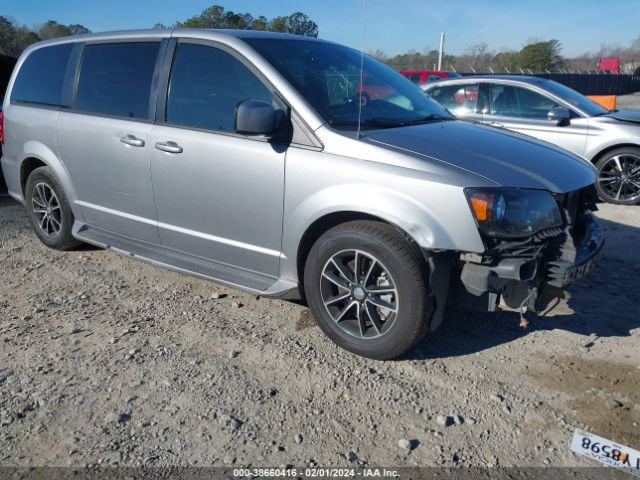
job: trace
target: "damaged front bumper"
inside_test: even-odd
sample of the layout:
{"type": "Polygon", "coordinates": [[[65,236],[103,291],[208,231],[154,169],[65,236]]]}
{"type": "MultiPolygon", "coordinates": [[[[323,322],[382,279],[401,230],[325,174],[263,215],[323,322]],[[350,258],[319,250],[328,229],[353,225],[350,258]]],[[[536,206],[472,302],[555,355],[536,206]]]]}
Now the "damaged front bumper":
{"type": "Polygon", "coordinates": [[[478,310],[491,311],[501,308],[523,311],[530,309],[542,314],[554,299],[562,296],[562,290],[575,281],[584,276],[597,264],[604,244],[604,233],[589,211],[584,211],[575,221],[562,228],[549,229],[519,242],[498,241],[487,255],[462,254],[459,261],[460,269],[460,281],[455,297],[455,304],[478,310]]]}

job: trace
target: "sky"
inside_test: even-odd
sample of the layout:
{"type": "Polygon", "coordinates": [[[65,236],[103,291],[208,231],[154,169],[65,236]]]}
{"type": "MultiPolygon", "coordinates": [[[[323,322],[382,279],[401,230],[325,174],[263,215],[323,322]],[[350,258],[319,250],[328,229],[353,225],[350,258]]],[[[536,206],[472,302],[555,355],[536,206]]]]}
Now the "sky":
{"type": "Polygon", "coordinates": [[[366,15],[363,6],[363,0],[103,0],[0,0],[0,14],[31,27],[51,19],[66,24],[81,24],[95,32],[113,30],[148,28],[159,22],[168,25],[198,14],[212,4],[219,4],[230,10],[269,18],[301,11],[311,17],[319,26],[320,37],[360,49],[363,45],[363,22],[365,26],[364,45],[366,50],[380,49],[390,56],[413,49],[420,51],[438,48],[440,31],[446,34],[445,52],[456,55],[463,53],[467,47],[483,42],[487,43],[490,50],[519,49],[532,39],[546,40],[556,38],[561,41],[563,55],[570,57],[589,52],[597,52],[602,44],[628,46],[632,40],[640,36],[640,0],[634,0],[456,0],[366,0],[366,15]]]}

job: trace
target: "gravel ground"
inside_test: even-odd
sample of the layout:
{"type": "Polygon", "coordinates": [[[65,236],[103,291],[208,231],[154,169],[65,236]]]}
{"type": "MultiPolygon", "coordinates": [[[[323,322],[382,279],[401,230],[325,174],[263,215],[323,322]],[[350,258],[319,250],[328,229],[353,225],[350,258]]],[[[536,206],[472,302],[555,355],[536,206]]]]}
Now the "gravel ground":
{"type": "Polygon", "coordinates": [[[578,466],[595,464],[567,450],[573,428],[580,427],[639,449],[640,397],[639,239],[640,208],[603,205],[598,214],[608,234],[605,254],[599,267],[571,290],[571,298],[562,302],[548,318],[531,317],[528,329],[520,328],[516,313],[480,314],[450,311],[443,327],[429,337],[404,360],[386,363],[361,359],[337,348],[322,335],[303,306],[285,301],[262,299],[90,247],[64,253],[46,249],[31,232],[23,207],[7,198],[0,203],[0,466],[141,465],[337,466],[342,465],[578,466]]]}
{"type": "Polygon", "coordinates": [[[616,103],[616,108],[621,109],[640,109],[640,92],[632,94],[623,96],[618,96],[616,103]]]}

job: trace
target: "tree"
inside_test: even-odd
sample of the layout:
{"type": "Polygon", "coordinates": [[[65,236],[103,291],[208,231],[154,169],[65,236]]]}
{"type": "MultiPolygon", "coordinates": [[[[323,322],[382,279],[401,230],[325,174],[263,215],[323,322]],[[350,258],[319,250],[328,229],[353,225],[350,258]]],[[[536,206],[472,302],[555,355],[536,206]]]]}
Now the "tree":
{"type": "Polygon", "coordinates": [[[34,32],[23,26],[17,27],[13,43],[13,56],[18,57],[24,49],[32,44],[37,42],[41,40],[38,35],[34,32]]]}
{"type": "Polygon", "coordinates": [[[548,41],[538,42],[527,45],[519,52],[518,61],[520,68],[531,70],[535,72],[540,72],[546,70],[558,69],[562,64],[562,58],[560,55],[561,46],[559,40],[553,39],[548,41]]]}
{"type": "Polygon", "coordinates": [[[292,34],[311,37],[318,37],[318,25],[305,14],[301,12],[295,12],[288,17],[287,24],[287,32],[292,34]]]}
{"type": "Polygon", "coordinates": [[[224,7],[218,5],[214,5],[202,11],[200,15],[194,16],[182,22],[177,22],[176,25],[179,28],[224,28],[223,23],[224,7]]]}
{"type": "Polygon", "coordinates": [[[0,54],[13,56],[14,40],[15,40],[16,30],[12,22],[5,17],[0,15],[0,54]]]}
{"type": "Polygon", "coordinates": [[[274,32],[279,32],[283,33],[287,31],[287,27],[288,17],[286,16],[280,16],[272,19],[268,24],[268,30],[274,32]]]}
{"type": "Polygon", "coordinates": [[[62,25],[55,21],[50,20],[41,26],[37,33],[40,39],[45,40],[59,37],[68,36],[72,34],[71,30],[66,26],[62,25]]]}
{"type": "Polygon", "coordinates": [[[302,12],[296,12],[288,16],[282,16],[276,17],[270,20],[263,16],[259,16],[255,19],[251,13],[238,13],[231,10],[225,10],[221,5],[214,5],[202,11],[200,15],[193,16],[182,22],[177,22],[175,27],[182,28],[203,28],[236,29],[267,30],[277,32],[284,32],[307,36],[317,37],[318,33],[318,25],[302,12]]]}
{"type": "Polygon", "coordinates": [[[456,67],[460,70],[482,72],[486,72],[491,66],[494,56],[493,52],[490,52],[486,43],[479,43],[466,49],[464,54],[457,59],[456,60],[456,67]]]}
{"type": "Polygon", "coordinates": [[[385,52],[379,49],[374,50],[376,51],[368,51],[367,54],[374,58],[375,58],[380,61],[386,63],[389,61],[389,57],[385,54],[385,52]]]}
{"type": "Polygon", "coordinates": [[[268,22],[267,18],[263,16],[259,16],[258,18],[253,19],[253,20],[249,26],[249,29],[263,31],[268,29],[268,22]]]}
{"type": "Polygon", "coordinates": [[[497,71],[505,71],[512,72],[516,70],[519,66],[519,51],[502,51],[495,55],[492,62],[492,67],[497,71]]]}
{"type": "Polygon", "coordinates": [[[82,25],[76,24],[72,24],[67,26],[72,35],[84,34],[91,33],[91,31],[87,28],[82,25]]]}

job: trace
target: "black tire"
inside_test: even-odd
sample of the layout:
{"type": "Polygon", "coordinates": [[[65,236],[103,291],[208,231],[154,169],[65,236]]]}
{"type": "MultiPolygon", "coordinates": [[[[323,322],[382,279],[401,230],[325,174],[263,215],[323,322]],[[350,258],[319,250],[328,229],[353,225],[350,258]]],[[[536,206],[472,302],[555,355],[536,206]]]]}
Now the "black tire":
{"type": "Polygon", "coordinates": [[[48,247],[59,250],[68,250],[77,246],[81,243],[72,236],[72,228],[74,221],[74,217],[63,188],[55,175],[49,167],[39,167],[29,174],[25,188],[25,201],[30,221],[39,239],[48,247]]]}
{"type": "Polygon", "coordinates": [[[635,205],[640,203],[640,148],[627,147],[614,150],[601,157],[596,163],[596,167],[598,171],[598,179],[596,182],[596,188],[599,195],[605,202],[620,205],[635,205]],[[615,162],[617,157],[618,163],[615,162]]]}
{"type": "MultiPolygon", "coordinates": [[[[409,351],[424,338],[428,330],[434,307],[427,280],[428,267],[418,247],[412,244],[398,231],[390,225],[373,221],[353,221],[336,226],[321,236],[312,247],[306,262],[304,274],[304,286],[308,304],[319,326],[327,336],[339,346],[351,352],[364,357],[383,360],[396,358],[409,351]],[[335,266],[330,261],[348,253],[358,250],[362,271],[369,270],[367,275],[361,275],[360,280],[345,288],[331,285],[324,274],[335,266]],[[363,301],[356,297],[357,284],[363,286],[365,292],[369,292],[376,288],[395,287],[394,293],[387,296],[386,305],[395,306],[395,312],[384,312],[373,305],[368,298],[363,301]],[[342,319],[336,322],[335,318],[340,316],[340,307],[325,307],[324,296],[332,299],[348,294],[352,296],[343,301],[359,303],[342,318],[352,315],[354,319],[345,321],[350,323],[351,333],[346,331],[347,327],[342,319]],[[368,326],[364,330],[359,317],[360,312],[367,315],[368,326]],[[372,313],[380,320],[383,313],[387,314],[386,321],[374,324],[371,317],[372,313]],[[374,270],[377,284],[370,285],[366,279],[374,270]],[[334,294],[326,294],[327,285],[336,289],[334,294]],[[386,284],[380,286],[380,278],[385,279],[386,284]],[[334,308],[335,314],[329,312],[329,308],[334,308]]],[[[344,272],[353,277],[355,270],[352,266],[354,262],[341,264],[352,269],[344,272]]],[[[368,297],[373,296],[373,300],[385,299],[374,293],[364,293],[368,297]]]]}

